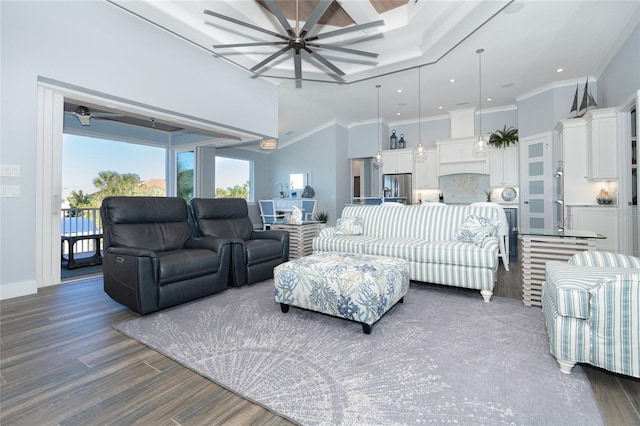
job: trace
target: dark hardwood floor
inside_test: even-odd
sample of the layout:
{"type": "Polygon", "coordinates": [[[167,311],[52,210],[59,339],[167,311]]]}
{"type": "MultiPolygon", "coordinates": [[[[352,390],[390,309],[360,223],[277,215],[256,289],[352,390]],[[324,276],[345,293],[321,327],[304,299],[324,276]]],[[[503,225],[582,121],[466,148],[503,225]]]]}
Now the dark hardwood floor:
{"type": "MultiPolygon", "coordinates": [[[[233,394],[186,368],[112,329],[110,324],[136,317],[129,310],[114,302],[102,291],[102,277],[91,277],[86,279],[45,288],[37,294],[0,302],[0,387],[0,424],[48,425],[125,424],[166,425],[282,425],[291,423],[261,407],[233,394]]],[[[597,400],[608,425],[640,425],[640,380],[614,374],[583,365],[587,372],[597,400]]],[[[512,263],[510,273],[500,269],[494,295],[520,299],[520,272],[517,264],[512,263]]]]}

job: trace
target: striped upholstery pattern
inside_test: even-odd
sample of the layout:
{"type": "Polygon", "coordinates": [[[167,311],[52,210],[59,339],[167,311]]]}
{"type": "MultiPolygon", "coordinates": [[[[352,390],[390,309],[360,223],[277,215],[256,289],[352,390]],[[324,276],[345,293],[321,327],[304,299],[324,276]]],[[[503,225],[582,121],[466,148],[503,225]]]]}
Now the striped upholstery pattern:
{"type": "Polygon", "coordinates": [[[546,265],[546,280],[543,286],[542,302],[546,325],[550,341],[550,351],[558,360],[562,368],[563,363],[570,365],[577,362],[585,362],[611,371],[640,378],[640,259],[615,253],[599,252],[583,252],[572,257],[568,263],[549,261],[546,265]]]}
{"type": "Polygon", "coordinates": [[[345,206],[341,217],[361,217],[363,224],[363,235],[353,236],[335,235],[335,228],[329,227],[323,229],[313,241],[313,253],[328,252],[342,252],[397,257],[409,261],[411,280],[485,290],[490,293],[495,283],[495,275],[498,265],[498,256],[499,242],[497,236],[488,238],[481,247],[458,241],[454,238],[454,234],[470,214],[498,220],[496,208],[484,206],[441,206],[436,207],[414,206],[405,206],[397,207],[365,205],[345,206]]]}
{"type": "Polygon", "coordinates": [[[635,271],[630,268],[611,269],[602,267],[569,265],[563,262],[549,261],[546,265],[546,282],[548,283],[549,289],[553,294],[557,310],[560,315],[586,319],[590,318],[590,292],[597,287],[602,280],[609,279],[615,272],[623,272],[632,273],[635,271]]]}
{"type": "Polygon", "coordinates": [[[593,301],[592,305],[591,334],[591,364],[616,372],[640,378],[640,273],[633,274],[618,274],[602,282],[592,293],[593,301]]]}
{"type": "Polygon", "coordinates": [[[582,363],[589,362],[590,347],[588,337],[590,334],[589,322],[575,317],[559,315],[553,294],[549,287],[549,280],[543,284],[542,291],[542,296],[543,310],[547,331],[550,341],[550,353],[559,360],[575,363],[582,362],[582,363]]]}
{"type": "Polygon", "coordinates": [[[640,259],[635,257],[611,252],[589,251],[581,252],[574,255],[569,259],[568,263],[574,265],[607,267],[616,267],[640,269],[640,259]]]}

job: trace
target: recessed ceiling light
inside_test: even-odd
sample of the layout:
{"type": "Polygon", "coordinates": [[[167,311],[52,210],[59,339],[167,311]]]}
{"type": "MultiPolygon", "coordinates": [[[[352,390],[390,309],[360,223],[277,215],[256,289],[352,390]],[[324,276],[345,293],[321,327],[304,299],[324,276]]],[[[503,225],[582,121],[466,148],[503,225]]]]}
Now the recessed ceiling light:
{"type": "Polygon", "coordinates": [[[439,111],[440,110],[443,109],[443,106],[438,106],[439,111]]]}
{"type": "Polygon", "coordinates": [[[402,114],[399,112],[397,112],[396,115],[399,116],[402,114]]]}
{"type": "Polygon", "coordinates": [[[563,68],[559,68],[555,71],[558,73],[559,73],[563,72],[563,68]]]}
{"type": "Polygon", "coordinates": [[[452,78],[452,79],[449,80],[450,83],[455,83],[456,80],[452,78]]]}
{"type": "Polygon", "coordinates": [[[402,93],[402,89],[397,89],[397,93],[402,93]]]}
{"type": "Polygon", "coordinates": [[[487,100],[486,98],[487,102],[491,102],[492,100],[492,98],[487,98],[487,100]]]}

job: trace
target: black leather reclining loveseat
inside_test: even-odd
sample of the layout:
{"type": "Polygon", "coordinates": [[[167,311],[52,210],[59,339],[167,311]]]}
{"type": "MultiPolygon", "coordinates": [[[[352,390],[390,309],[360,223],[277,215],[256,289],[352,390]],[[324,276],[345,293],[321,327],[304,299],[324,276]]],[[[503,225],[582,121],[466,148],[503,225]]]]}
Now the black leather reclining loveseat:
{"type": "Polygon", "coordinates": [[[104,244],[103,274],[105,292],[116,301],[143,315],[155,311],[217,293],[228,287],[231,253],[231,240],[223,238],[194,238],[189,219],[189,209],[184,199],[172,197],[109,197],[104,199],[101,208],[104,244]]]}

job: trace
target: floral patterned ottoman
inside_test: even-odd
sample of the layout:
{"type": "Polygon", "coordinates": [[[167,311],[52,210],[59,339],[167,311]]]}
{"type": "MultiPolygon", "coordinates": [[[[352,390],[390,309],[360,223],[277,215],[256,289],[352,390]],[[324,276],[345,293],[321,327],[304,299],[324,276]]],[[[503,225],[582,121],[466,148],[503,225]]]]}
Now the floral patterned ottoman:
{"type": "Polygon", "coordinates": [[[280,303],[282,312],[287,313],[290,305],[299,307],[362,323],[364,333],[370,334],[372,326],[386,312],[398,302],[402,303],[403,299],[409,288],[409,273],[408,262],[399,258],[346,253],[324,252],[296,259],[279,265],[274,269],[275,301],[280,303]]]}

